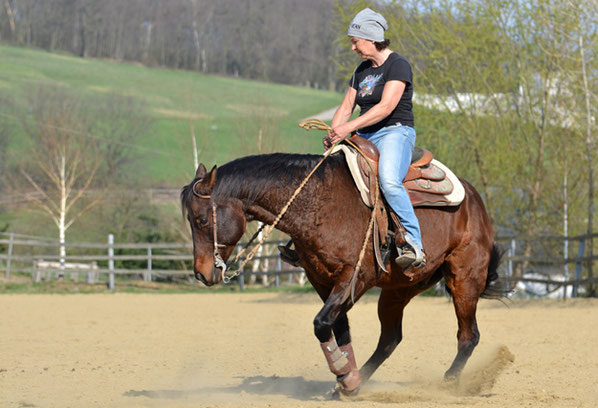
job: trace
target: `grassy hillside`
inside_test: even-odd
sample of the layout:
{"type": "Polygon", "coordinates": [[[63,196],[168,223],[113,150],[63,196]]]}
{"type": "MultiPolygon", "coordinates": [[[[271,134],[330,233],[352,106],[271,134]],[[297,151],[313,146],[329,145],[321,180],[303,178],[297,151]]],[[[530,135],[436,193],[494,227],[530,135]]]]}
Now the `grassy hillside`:
{"type": "MultiPolygon", "coordinates": [[[[154,185],[177,186],[192,175],[192,155],[189,126],[189,117],[193,120],[201,151],[200,160],[207,165],[219,164],[243,155],[258,153],[258,128],[277,129],[262,143],[261,152],[277,151],[308,152],[320,152],[322,133],[314,131],[306,132],[296,126],[299,120],[335,106],[342,100],[339,93],[200,74],[192,72],[143,67],[138,65],[85,59],[34,50],[0,46],[0,93],[17,101],[18,109],[27,110],[24,100],[27,87],[40,83],[60,85],[83,96],[111,93],[118,93],[144,101],[154,121],[146,134],[134,142],[133,153],[143,165],[139,170],[153,181],[154,185]]],[[[23,134],[13,135],[11,149],[17,149],[23,134]]],[[[5,115],[3,120],[15,120],[5,115]]]]}

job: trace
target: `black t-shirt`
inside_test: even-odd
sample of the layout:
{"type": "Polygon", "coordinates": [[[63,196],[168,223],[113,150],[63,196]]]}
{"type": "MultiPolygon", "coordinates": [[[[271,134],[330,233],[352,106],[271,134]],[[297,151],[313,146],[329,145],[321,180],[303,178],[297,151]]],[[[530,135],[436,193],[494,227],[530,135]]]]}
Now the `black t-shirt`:
{"type": "Polygon", "coordinates": [[[404,81],[406,86],[399,102],[390,115],[373,125],[358,130],[364,133],[374,132],[382,128],[400,123],[407,126],[414,127],[414,118],[412,110],[412,97],[413,93],[412,80],[412,70],[408,61],[403,57],[394,52],[388,56],[386,61],[380,67],[372,67],[372,62],[368,60],[360,64],[355,71],[350,81],[350,86],[357,90],[356,102],[361,108],[361,115],[365,114],[368,110],[381,101],[384,86],[386,82],[396,80],[404,81]]]}

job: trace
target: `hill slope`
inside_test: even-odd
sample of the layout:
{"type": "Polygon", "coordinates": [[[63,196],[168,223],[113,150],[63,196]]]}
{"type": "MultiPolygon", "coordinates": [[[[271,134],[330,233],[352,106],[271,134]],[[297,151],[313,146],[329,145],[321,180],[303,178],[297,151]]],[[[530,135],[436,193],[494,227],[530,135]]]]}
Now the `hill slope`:
{"type": "MultiPolygon", "coordinates": [[[[307,133],[296,126],[299,121],[336,105],[343,98],[338,93],[231,78],[204,75],[193,72],[154,68],[108,61],[92,60],[28,49],[0,46],[0,93],[15,100],[20,109],[26,110],[25,98],[28,87],[43,84],[61,85],[82,96],[89,96],[113,93],[129,96],[143,101],[154,120],[148,131],[133,143],[132,153],[142,165],[138,169],[156,185],[178,185],[192,175],[193,166],[189,120],[193,123],[200,150],[200,160],[208,166],[219,164],[243,155],[274,151],[320,152],[322,133],[314,131],[307,133]]],[[[16,134],[10,148],[18,148],[18,139],[25,134],[16,134]]],[[[13,112],[3,114],[2,120],[15,120],[13,112]]]]}

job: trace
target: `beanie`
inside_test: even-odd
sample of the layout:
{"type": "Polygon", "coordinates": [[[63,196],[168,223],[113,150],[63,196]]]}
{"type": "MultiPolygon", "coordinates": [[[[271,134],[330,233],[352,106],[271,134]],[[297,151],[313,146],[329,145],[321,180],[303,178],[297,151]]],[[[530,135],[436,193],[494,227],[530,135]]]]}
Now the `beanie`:
{"type": "Polygon", "coordinates": [[[382,15],[368,8],[366,8],[357,14],[350,23],[347,34],[350,36],[364,39],[377,42],[382,42],[385,40],[384,33],[388,28],[387,22],[382,15]]]}

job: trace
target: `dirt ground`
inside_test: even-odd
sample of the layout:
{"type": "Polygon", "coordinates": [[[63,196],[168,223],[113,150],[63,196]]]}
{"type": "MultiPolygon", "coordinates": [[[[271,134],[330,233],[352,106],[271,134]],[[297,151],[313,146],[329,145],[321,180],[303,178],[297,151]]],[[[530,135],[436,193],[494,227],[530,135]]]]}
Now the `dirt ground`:
{"type": "MultiPolygon", "coordinates": [[[[226,294],[0,295],[0,407],[346,407],[409,407],[505,406],[595,407],[598,403],[598,300],[538,301],[513,301],[506,306],[496,301],[482,300],[477,314],[481,340],[457,387],[447,386],[441,379],[456,353],[456,321],[451,303],[445,298],[417,298],[407,307],[404,325],[404,341],[353,401],[329,401],[326,395],[334,384],[313,331],[312,321],[320,306],[316,295],[271,293],[249,294],[226,294]]],[[[349,314],[358,364],[362,364],[374,349],[379,332],[376,310],[376,296],[366,296],[349,314]]]]}

